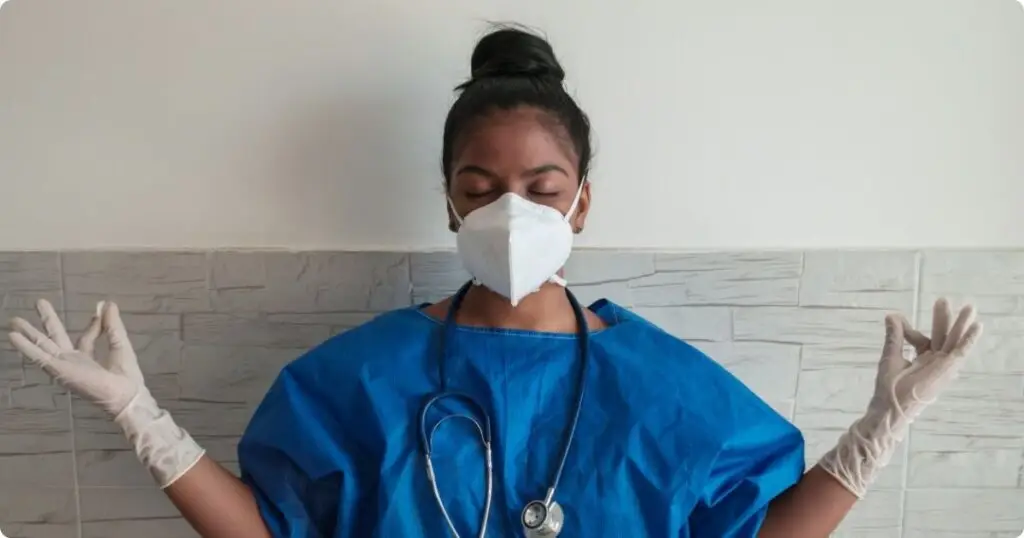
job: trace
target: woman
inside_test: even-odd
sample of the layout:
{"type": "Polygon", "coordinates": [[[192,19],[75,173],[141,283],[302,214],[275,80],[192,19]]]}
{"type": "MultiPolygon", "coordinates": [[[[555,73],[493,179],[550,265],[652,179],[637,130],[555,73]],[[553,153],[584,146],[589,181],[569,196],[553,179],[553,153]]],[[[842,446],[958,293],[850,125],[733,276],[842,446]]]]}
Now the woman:
{"type": "Polygon", "coordinates": [[[799,432],[724,370],[690,346],[606,300],[583,310],[564,286],[559,272],[569,255],[573,234],[583,230],[592,197],[586,176],[591,155],[588,119],[562,87],[563,72],[545,40],[517,29],[500,29],[481,39],[472,56],[472,74],[445,121],[443,157],[451,230],[458,233],[458,251],[474,280],[451,299],[392,312],[326,342],[284,369],[256,412],[239,446],[241,480],[214,463],[148,392],[115,304],[104,304],[75,348],[50,305],[39,303],[45,335],[20,318],[13,321],[12,344],[67,387],[104,408],[123,429],[143,462],[192,526],[206,537],[484,536],[548,536],[561,529],[564,536],[827,537],[888,460],[913,419],[954,374],[981,330],[966,307],[951,328],[948,304],[937,303],[932,341],[909,328],[903,318],[888,317],[875,395],[866,413],[812,471],[803,474],[803,441],[799,432]],[[93,360],[93,343],[102,332],[110,339],[110,355],[101,366],[93,360]],[[901,357],[905,336],[920,354],[912,364],[901,357]]]}

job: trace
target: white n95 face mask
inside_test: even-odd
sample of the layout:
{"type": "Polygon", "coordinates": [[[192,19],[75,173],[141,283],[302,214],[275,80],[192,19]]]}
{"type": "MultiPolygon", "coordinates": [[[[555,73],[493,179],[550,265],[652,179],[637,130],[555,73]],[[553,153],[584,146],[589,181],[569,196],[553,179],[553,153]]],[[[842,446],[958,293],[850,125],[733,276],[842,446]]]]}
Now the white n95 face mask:
{"type": "Polygon", "coordinates": [[[476,282],[510,299],[512,305],[516,306],[526,296],[538,290],[549,281],[565,285],[564,281],[557,274],[567,261],[571,253],[574,233],[569,220],[576,210],[584,184],[582,180],[569,211],[564,215],[554,208],[533,202],[513,193],[506,193],[492,203],[474,210],[463,219],[458,216],[449,196],[448,201],[459,223],[457,247],[464,266],[476,282]]]}

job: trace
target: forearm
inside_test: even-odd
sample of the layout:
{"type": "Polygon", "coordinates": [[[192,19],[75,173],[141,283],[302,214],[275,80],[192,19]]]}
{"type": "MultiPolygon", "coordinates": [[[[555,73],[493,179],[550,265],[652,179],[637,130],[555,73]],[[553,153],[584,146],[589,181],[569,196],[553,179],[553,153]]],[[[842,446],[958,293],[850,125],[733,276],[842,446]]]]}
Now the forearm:
{"type": "Polygon", "coordinates": [[[757,538],[827,538],[839,525],[858,499],[858,498],[818,465],[805,474],[799,482],[777,498],[770,504],[766,518],[757,538]]]}
{"type": "Polygon", "coordinates": [[[241,481],[206,455],[204,451],[147,392],[142,392],[114,419],[123,429],[140,460],[150,471],[157,483],[196,531],[205,538],[270,538],[269,533],[265,526],[252,493],[241,481]]]}
{"type": "Polygon", "coordinates": [[[869,485],[888,463],[905,430],[904,426],[894,427],[891,413],[878,409],[855,421],[814,467],[802,476],[799,482],[777,498],[770,505],[758,538],[827,538],[834,532],[858,499],[863,497],[869,485]]]}
{"type": "Polygon", "coordinates": [[[253,494],[245,484],[205,454],[193,467],[164,490],[167,495],[184,517],[203,538],[271,538],[264,524],[253,494]]]}
{"type": "Polygon", "coordinates": [[[812,469],[803,475],[798,483],[774,500],[770,505],[759,538],[828,538],[836,529],[857,501],[865,495],[868,487],[888,463],[906,431],[906,424],[895,420],[893,410],[877,404],[850,427],[812,469]]]}

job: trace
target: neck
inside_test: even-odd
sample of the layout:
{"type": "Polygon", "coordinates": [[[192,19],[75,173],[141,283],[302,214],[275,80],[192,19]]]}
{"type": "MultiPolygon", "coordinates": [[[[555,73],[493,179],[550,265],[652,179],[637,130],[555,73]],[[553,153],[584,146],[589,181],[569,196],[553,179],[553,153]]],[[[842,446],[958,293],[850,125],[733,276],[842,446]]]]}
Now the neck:
{"type": "Polygon", "coordinates": [[[523,298],[517,306],[513,307],[508,299],[482,286],[474,286],[469,290],[457,315],[457,321],[461,324],[498,328],[519,329],[546,332],[575,333],[577,325],[575,315],[563,287],[552,283],[547,283],[539,290],[523,298]]]}

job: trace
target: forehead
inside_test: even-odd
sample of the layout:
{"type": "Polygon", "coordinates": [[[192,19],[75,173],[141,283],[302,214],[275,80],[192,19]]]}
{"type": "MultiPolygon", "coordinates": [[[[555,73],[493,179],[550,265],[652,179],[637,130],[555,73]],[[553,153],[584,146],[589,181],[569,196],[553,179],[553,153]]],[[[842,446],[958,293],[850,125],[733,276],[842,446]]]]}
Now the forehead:
{"type": "Polygon", "coordinates": [[[454,162],[462,165],[471,164],[491,168],[532,168],[548,164],[559,164],[576,173],[576,157],[563,127],[546,112],[531,107],[520,107],[510,110],[498,110],[481,117],[470,124],[457,145],[454,162]]]}

